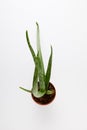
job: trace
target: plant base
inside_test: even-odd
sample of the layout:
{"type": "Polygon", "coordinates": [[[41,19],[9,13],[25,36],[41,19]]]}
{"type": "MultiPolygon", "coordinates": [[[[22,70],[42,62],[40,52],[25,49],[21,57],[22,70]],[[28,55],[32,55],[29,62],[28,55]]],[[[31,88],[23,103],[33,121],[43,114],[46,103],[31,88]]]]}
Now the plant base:
{"type": "Polygon", "coordinates": [[[32,94],[31,94],[34,101],[40,105],[46,105],[50,103],[54,100],[56,93],[55,87],[54,87],[52,83],[49,83],[48,90],[52,90],[53,92],[54,93],[47,95],[49,94],[46,94],[43,96],[39,98],[36,97],[32,94]]]}

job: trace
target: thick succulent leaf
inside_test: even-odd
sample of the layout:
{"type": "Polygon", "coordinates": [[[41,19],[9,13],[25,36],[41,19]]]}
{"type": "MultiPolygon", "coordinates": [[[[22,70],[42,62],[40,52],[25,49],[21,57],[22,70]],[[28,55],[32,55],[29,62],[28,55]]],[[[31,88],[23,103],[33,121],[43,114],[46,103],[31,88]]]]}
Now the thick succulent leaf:
{"type": "Polygon", "coordinates": [[[28,31],[26,31],[26,38],[28,45],[29,48],[31,52],[34,62],[35,62],[35,57],[36,59],[35,53],[30,43],[30,41],[28,35],[28,31]]]}
{"type": "Polygon", "coordinates": [[[46,94],[49,95],[54,93],[55,92],[51,90],[47,90],[46,94]]]}
{"type": "Polygon", "coordinates": [[[43,95],[47,92],[43,91],[44,92],[38,91],[34,89],[32,92],[35,97],[39,98],[43,96],[45,96],[43,95]]]}
{"type": "Polygon", "coordinates": [[[46,89],[48,89],[48,87],[51,75],[52,62],[52,58],[53,50],[51,45],[51,52],[48,63],[46,74],[45,81],[46,89]]]}
{"type": "Polygon", "coordinates": [[[37,53],[39,53],[39,58],[41,62],[41,70],[44,75],[45,75],[44,65],[42,55],[40,42],[40,32],[38,23],[36,21],[37,29],[37,53]]]}
{"type": "Polygon", "coordinates": [[[38,93],[38,70],[36,66],[35,67],[34,74],[32,87],[32,92],[35,97],[37,97],[38,93]]]}
{"type": "MultiPolygon", "coordinates": [[[[42,91],[38,88],[38,78],[39,78],[39,64],[38,64],[39,62],[38,61],[36,62],[35,71],[34,71],[34,77],[33,77],[33,87],[32,87],[32,92],[35,97],[42,97],[45,94],[45,91],[42,91]]],[[[38,59],[37,59],[38,60],[38,59]]]]}
{"type": "Polygon", "coordinates": [[[40,90],[40,91],[44,92],[42,91],[45,91],[45,80],[44,76],[45,78],[45,73],[43,61],[41,49],[40,42],[40,32],[38,23],[36,23],[37,27],[37,49],[38,57],[39,67],[38,65],[39,76],[40,90]]]}
{"type": "Polygon", "coordinates": [[[22,87],[18,87],[21,89],[27,92],[30,92],[31,94],[31,90],[26,89],[22,87]]]}
{"type": "Polygon", "coordinates": [[[41,61],[38,55],[38,61],[39,65],[38,63],[38,69],[39,81],[40,87],[40,91],[45,91],[46,90],[45,85],[45,75],[44,75],[42,66],[41,61]]]}
{"type": "Polygon", "coordinates": [[[33,91],[34,90],[38,91],[38,59],[36,57],[35,63],[35,67],[33,79],[32,90],[33,91]]]}

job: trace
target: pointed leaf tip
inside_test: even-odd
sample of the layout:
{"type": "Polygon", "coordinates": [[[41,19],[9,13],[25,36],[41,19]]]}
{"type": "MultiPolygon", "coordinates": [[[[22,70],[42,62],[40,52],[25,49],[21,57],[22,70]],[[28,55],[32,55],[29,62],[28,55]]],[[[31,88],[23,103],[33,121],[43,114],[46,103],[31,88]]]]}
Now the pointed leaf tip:
{"type": "Polygon", "coordinates": [[[26,38],[28,42],[29,40],[28,35],[28,31],[26,29],[26,38]]]}
{"type": "Polygon", "coordinates": [[[53,54],[53,49],[51,44],[51,51],[53,54]]]}
{"type": "Polygon", "coordinates": [[[36,22],[36,25],[39,26],[38,22],[36,22]]]}
{"type": "Polygon", "coordinates": [[[26,31],[26,35],[28,33],[27,29],[26,31]]]}

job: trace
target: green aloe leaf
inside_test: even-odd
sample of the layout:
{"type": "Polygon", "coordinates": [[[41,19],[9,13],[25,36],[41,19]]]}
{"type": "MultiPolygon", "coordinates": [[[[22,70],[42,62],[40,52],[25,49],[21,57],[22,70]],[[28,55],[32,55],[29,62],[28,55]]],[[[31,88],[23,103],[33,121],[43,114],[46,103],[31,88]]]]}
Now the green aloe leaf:
{"type": "Polygon", "coordinates": [[[18,87],[21,89],[27,92],[30,92],[31,94],[31,90],[26,89],[22,87],[18,87]]]}
{"type": "Polygon", "coordinates": [[[37,52],[41,62],[41,65],[44,76],[45,74],[44,65],[42,55],[40,42],[40,32],[38,23],[36,21],[37,29],[37,52]]]}
{"type": "Polygon", "coordinates": [[[49,95],[54,93],[55,92],[51,90],[47,90],[46,94],[48,94],[49,95]]]}
{"type": "Polygon", "coordinates": [[[39,67],[38,57],[37,59],[36,66],[35,67],[33,81],[33,85],[32,92],[35,97],[40,97],[44,95],[45,93],[45,91],[39,90],[38,85],[39,71],[40,70],[39,67]]]}
{"type": "Polygon", "coordinates": [[[38,92],[38,59],[36,57],[35,63],[35,67],[33,79],[32,90],[32,92],[35,96],[35,92],[38,92]]]}
{"type": "Polygon", "coordinates": [[[34,62],[35,62],[36,56],[34,51],[30,43],[30,41],[28,35],[28,31],[26,31],[26,38],[28,45],[29,48],[31,52],[34,62]]]}
{"type": "Polygon", "coordinates": [[[43,91],[41,92],[45,91],[45,76],[43,72],[42,66],[41,65],[41,61],[38,55],[38,61],[39,65],[38,63],[38,69],[39,81],[40,87],[40,91],[43,91]]]}
{"type": "Polygon", "coordinates": [[[44,92],[42,91],[45,91],[45,80],[44,76],[45,78],[45,73],[43,61],[41,49],[40,42],[40,32],[38,23],[36,23],[37,27],[37,49],[38,57],[39,67],[38,65],[39,76],[40,90],[40,91],[44,92]]]}
{"type": "Polygon", "coordinates": [[[36,65],[35,67],[33,80],[33,83],[32,92],[35,97],[38,97],[38,69],[36,65]]]}
{"type": "Polygon", "coordinates": [[[53,50],[51,45],[51,52],[48,63],[46,74],[45,81],[46,89],[48,89],[49,82],[51,75],[52,62],[52,58],[53,50]]]}

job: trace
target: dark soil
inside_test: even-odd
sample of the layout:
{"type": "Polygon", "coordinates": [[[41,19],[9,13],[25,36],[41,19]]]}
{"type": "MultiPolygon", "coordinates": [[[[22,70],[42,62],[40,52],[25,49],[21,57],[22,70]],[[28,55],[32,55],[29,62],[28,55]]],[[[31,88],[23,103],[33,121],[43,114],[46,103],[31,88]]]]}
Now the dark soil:
{"type": "Polygon", "coordinates": [[[55,87],[51,84],[53,83],[49,83],[48,90],[52,90],[53,92],[53,93],[48,95],[46,94],[43,96],[39,98],[35,97],[34,97],[33,93],[32,96],[33,100],[37,103],[41,105],[46,105],[50,103],[54,100],[56,93],[55,87]]]}

